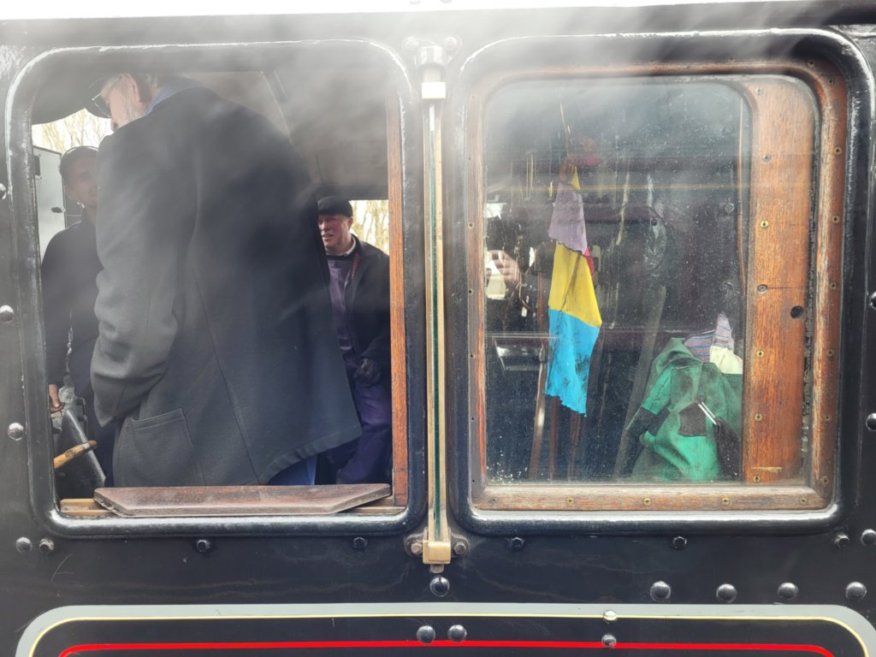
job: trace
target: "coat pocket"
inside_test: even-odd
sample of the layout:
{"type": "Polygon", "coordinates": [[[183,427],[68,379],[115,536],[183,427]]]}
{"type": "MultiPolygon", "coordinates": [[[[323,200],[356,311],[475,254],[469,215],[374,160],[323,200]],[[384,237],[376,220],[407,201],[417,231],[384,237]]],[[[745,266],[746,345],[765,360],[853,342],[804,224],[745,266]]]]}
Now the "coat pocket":
{"type": "Polygon", "coordinates": [[[124,422],[118,441],[118,452],[115,467],[116,484],[120,486],[170,486],[203,485],[205,482],[188,429],[186,418],[181,408],[155,416],[137,419],[129,418],[124,422]]]}

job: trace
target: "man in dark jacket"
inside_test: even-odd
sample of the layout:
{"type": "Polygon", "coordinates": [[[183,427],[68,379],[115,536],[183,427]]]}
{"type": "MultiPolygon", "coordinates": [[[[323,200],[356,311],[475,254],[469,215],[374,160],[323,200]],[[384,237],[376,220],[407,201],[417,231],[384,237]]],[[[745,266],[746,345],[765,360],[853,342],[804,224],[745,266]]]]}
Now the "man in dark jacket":
{"type": "Polygon", "coordinates": [[[65,196],[81,207],[81,220],[53,236],[47,246],[41,265],[46,347],[49,405],[53,413],[64,408],[58,393],[68,369],[75,393],[84,401],[87,436],[97,442],[95,453],[104,472],[108,484],[112,482],[112,456],[115,431],[113,427],[100,427],[94,411],[94,397],[90,380],[90,364],[98,332],[98,324],[94,312],[97,289],[96,278],[101,268],[96,249],[95,224],[97,209],[97,149],[90,146],[77,146],[64,153],[59,166],[65,196]]]}
{"type": "Polygon", "coordinates": [[[316,227],[316,207],[305,167],[284,138],[263,117],[185,79],[122,73],[104,79],[94,101],[109,113],[116,132],[102,142],[99,157],[98,253],[104,268],[98,278],[97,312],[99,333],[92,364],[92,379],[99,419],[121,423],[114,458],[117,485],[217,485],[313,482],[315,455],[353,439],[360,431],[331,326],[325,259],[316,227]]]}
{"type": "Polygon", "coordinates": [[[391,434],[389,264],[388,256],[379,249],[356,238],[351,232],[353,212],[351,204],[345,199],[331,195],[319,200],[319,226],[329,265],[331,302],[337,336],[362,428],[362,435],[356,440],[329,451],[320,457],[319,482],[324,483],[368,483],[391,482],[391,434]]]}

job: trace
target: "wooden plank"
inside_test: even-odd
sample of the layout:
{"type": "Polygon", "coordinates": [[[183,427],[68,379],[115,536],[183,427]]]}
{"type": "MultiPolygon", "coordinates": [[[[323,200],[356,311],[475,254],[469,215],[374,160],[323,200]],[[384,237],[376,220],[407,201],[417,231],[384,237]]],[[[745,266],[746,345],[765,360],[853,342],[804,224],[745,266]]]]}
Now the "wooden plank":
{"type": "Polygon", "coordinates": [[[404,507],[408,500],[409,473],[408,468],[407,414],[406,341],[404,296],[405,292],[404,261],[402,182],[403,174],[401,144],[401,128],[398,97],[392,96],[386,99],[387,127],[388,197],[390,245],[390,295],[391,359],[392,447],[392,468],[393,502],[404,507]]]}
{"type": "MultiPolygon", "coordinates": [[[[468,219],[465,226],[466,264],[468,275],[468,293],[469,378],[468,402],[469,408],[469,452],[472,456],[469,477],[472,483],[474,497],[478,497],[487,480],[487,448],[488,438],[486,389],[487,385],[486,366],[486,295],[484,270],[485,264],[485,221],[483,201],[486,197],[483,166],[484,134],[483,123],[481,119],[468,121],[465,139],[471,154],[470,161],[477,164],[467,167],[465,180],[466,198],[465,215],[468,219]]],[[[476,109],[470,116],[483,118],[486,99],[476,92],[470,95],[469,101],[476,109]]],[[[462,437],[449,436],[450,443],[454,443],[462,437]]],[[[455,449],[466,449],[460,443],[455,449]]]]}
{"type": "Polygon", "coordinates": [[[59,510],[62,515],[75,518],[102,518],[113,517],[114,513],[99,505],[92,498],[72,498],[59,501],[59,510]]]}
{"type": "Polygon", "coordinates": [[[820,177],[818,193],[819,203],[816,220],[815,279],[814,301],[811,316],[812,327],[811,466],[811,484],[824,498],[829,498],[835,489],[836,469],[836,446],[839,434],[838,422],[839,356],[843,264],[844,198],[845,169],[847,153],[847,94],[844,81],[837,71],[827,64],[811,62],[811,66],[817,82],[815,88],[822,114],[821,128],[820,177]]]}
{"type": "Polygon", "coordinates": [[[746,373],[743,400],[743,480],[752,483],[798,480],[802,474],[803,460],[801,448],[806,338],[804,320],[793,309],[805,309],[808,294],[812,182],[815,108],[812,95],[796,81],[776,77],[755,79],[746,83],[752,118],[749,241],[747,288],[746,373]]]}
{"type": "Polygon", "coordinates": [[[773,485],[753,486],[720,482],[705,484],[626,483],[621,481],[617,483],[567,484],[520,484],[487,486],[475,505],[480,510],[573,511],[597,511],[609,509],[620,511],[741,511],[770,510],[811,510],[823,508],[828,502],[812,488],[804,485],[773,485]]]}
{"type": "Polygon", "coordinates": [[[323,515],[336,513],[389,496],[392,490],[388,484],[347,484],[327,486],[223,486],[100,488],[95,491],[95,501],[119,515],[136,517],[234,516],[293,515],[323,515]]]}

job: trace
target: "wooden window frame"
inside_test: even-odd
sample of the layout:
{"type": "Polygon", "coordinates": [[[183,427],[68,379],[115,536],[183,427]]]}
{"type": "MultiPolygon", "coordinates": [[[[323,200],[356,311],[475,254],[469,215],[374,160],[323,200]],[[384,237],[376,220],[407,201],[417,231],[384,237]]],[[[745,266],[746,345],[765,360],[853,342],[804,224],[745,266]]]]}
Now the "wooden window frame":
{"type": "MultiPolygon", "coordinates": [[[[420,272],[406,263],[421,260],[420,184],[410,163],[416,161],[420,139],[418,122],[411,120],[416,98],[413,82],[390,50],[367,40],[329,39],[299,42],[162,46],[157,54],[154,46],[99,46],[57,49],[42,53],[22,67],[12,87],[8,141],[12,164],[11,177],[15,190],[30,190],[34,173],[30,157],[32,108],[42,89],[75,67],[102,69],[110,60],[132,66],[147,60],[151,66],[221,72],[223,58],[251,57],[252,71],[302,50],[328,50],[336,55],[366,57],[382,68],[393,87],[386,101],[388,199],[391,224],[399,228],[391,234],[391,251],[396,254],[390,266],[392,361],[392,399],[398,410],[393,413],[394,471],[391,496],[373,504],[337,514],[296,515],[280,513],[269,515],[248,514],[244,507],[222,516],[192,514],[161,517],[118,517],[95,505],[93,500],[57,500],[53,491],[51,428],[45,402],[45,371],[29,354],[40,354],[43,348],[42,313],[39,302],[39,257],[15,259],[16,274],[22,282],[20,292],[23,320],[18,334],[22,356],[26,354],[23,380],[27,411],[24,422],[35,440],[23,441],[22,457],[29,472],[30,498],[34,511],[54,534],[67,537],[178,535],[182,534],[239,535],[382,533],[407,529],[418,521],[426,500],[425,481],[408,475],[423,449],[423,429],[418,423],[425,402],[417,392],[421,386],[420,327],[415,320],[423,310],[420,272]]],[[[33,195],[18,193],[13,196],[12,211],[13,236],[19,253],[39,252],[33,225],[36,215],[33,195]]]]}
{"type": "Polygon", "coordinates": [[[499,485],[486,480],[486,374],[483,276],[470,280],[469,331],[471,364],[469,372],[471,504],[475,512],[504,511],[809,511],[826,509],[835,499],[836,473],[839,347],[848,115],[846,81],[832,65],[822,60],[756,60],[735,62],[640,64],[617,66],[547,67],[493,75],[482,80],[467,98],[466,115],[469,119],[465,136],[471,155],[466,173],[466,214],[473,219],[469,227],[468,272],[481,271],[484,239],[484,115],[489,96],[508,84],[531,81],[651,77],[731,76],[752,109],[751,195],[747,257],[743,263],[746,327],[743,409],[743,480],[705,484],[675,484],[615,482],[531,482],[499,485]],[[788,77],[804,82],[816,105],[809,125],[777,120],[783,110],[775,86],[788,77]],[[799,454],[801,424],[805,408],[810,422],[809,442],[810,456],[799,483],[779,484],[775,467],[759,465],[758,459],[780,457],[784,468],[794,449],[799,454]],[[795,361],[806,365],[792,381],[780,381],[779,358],[788,358],[788,336],[774,327],[796,305],[807,309],[808,330],[800,320],[792,338],[795,361]],[[793,199],[793,208],[770,202],[769,195],[757,193],[780,184],[807,184],[811,193],[793,199]],[[789,240],[805,257],[802,266],[787,267],[775,258],[788,250],[789,240]],[[801,140],[805,150],[795,166],[789,166],[781,145],[793,142],[799,151],[801,140]],[[766,443],[778,448],[775,455],[758,448],[766,443]],[[761,120],[771,114],[774,121],[761,120]]]}

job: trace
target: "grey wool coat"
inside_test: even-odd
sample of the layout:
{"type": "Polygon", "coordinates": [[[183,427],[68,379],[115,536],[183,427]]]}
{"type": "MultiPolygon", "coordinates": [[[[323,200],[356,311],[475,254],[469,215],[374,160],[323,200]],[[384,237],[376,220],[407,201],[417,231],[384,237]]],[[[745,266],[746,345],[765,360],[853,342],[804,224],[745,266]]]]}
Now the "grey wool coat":
{"type": "Polygon", "coordinates": [[[262,484],[291,464],[358,437],[360,430],[332,325],[325,258],[316,223],[316,210],[306,169],[286,140],[261,116],[198,86],[177,92],[103,141],[99,155],[98,254],[102,264],[95,311],[99,321],[99,334],[92,361],[92,382],[100,421],[121,423],[113,458],[117,486],[262,484]]]}

